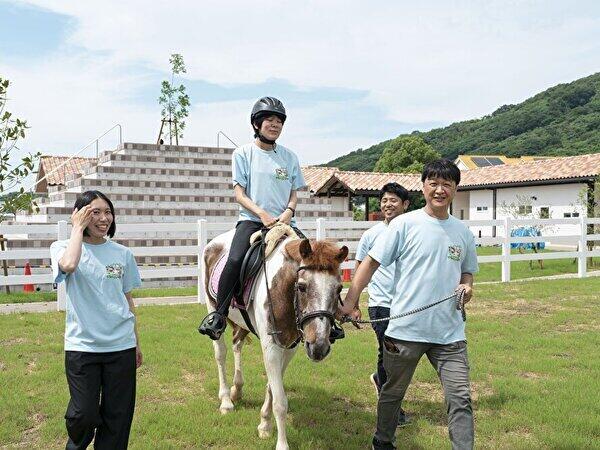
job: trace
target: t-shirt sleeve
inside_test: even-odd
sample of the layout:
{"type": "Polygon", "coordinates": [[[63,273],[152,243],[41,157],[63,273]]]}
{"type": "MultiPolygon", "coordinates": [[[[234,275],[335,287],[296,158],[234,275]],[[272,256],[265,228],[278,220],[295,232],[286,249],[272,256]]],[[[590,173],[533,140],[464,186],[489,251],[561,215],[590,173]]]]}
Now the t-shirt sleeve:
{"type": "Polygon", "coordinates": [[[62,257],[66,250],[67,245],[68,241],[56,241],[51,244],[50,248],[51,262],[52,272],[54,283],[59,283],[65,280],[68,274],[62,271],[59,266],[59,261],[62,257]]]}
{"type": "Polygon", "coordinates": [[[368,237],[368,231],[364,233],[363,234],[359,241],[356,252],[355,260],[359,261],[363,261],[367,255],[369,250],[370,250],[370,243],[368,237]]]}
{"type": "Polygon", "coordinates": [[[126,264],[123,277],[123,293],[130,293],[133,289],[141,286],[141,279],[138,268],[136,263],[135,258],[131,251],[128,249],[127,251],[126,264]]]}
{"type": "Polygon", "coordinates": [[[474,237],[470,230],[466,230],[467,238],[467,246],[464,259],[461,266],[461,273],[469,273],[473,274],[478,272],[479,268],[478,266],[476,246],[474,237]]]}
{"type": "Polygon", "coordinates": [[[404,223],[392,221],[385,231],[379,235],[377,237],[371,249],[367,254],[379,262],[381,266],[388,266],[397,260],[401,253],[401,245],[404,240],[405,227],[404,223]]]}
{"type": "Polygon", "coordinates": [[[238,184],[245,189],[248,183],[248,162],[245,154],[241,149],[236,149],[233,154],[232,159],[232,182],[234,186],[238,184]]]}
{"type": "Polygon", "coordinates": [[[303,188],[307,185],[303,175],[298,159],[295,154],[293,159],[292,180],[292,190],[298,190],[303,188]]]}

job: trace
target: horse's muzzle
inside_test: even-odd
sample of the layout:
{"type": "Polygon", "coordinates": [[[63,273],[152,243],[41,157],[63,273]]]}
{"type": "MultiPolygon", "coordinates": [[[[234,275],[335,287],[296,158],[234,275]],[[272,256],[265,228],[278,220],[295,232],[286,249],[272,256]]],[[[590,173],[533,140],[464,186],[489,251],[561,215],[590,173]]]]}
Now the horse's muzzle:
{"type": "Polygon", "coordinates": [[[319,339],[313,343],[305,342],[305,347],[308,357],[313,361],[318,362],[322,360],[330,353],[331,347],[330,343],[328,339],[319,339]]]}

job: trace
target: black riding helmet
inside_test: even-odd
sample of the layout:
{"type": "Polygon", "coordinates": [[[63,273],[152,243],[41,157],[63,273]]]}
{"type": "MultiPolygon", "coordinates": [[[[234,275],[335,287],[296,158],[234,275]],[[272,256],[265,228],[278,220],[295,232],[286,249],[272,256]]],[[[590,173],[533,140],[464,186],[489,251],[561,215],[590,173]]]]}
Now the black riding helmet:
{"type": "Polygon", "coordinates": [[[273,97],[263,97],[256,102],[253,107],[250,118],[252,127],[256,137],[258,137],[261,141],[273,144],[274,142],[268,140],[258,133],[259,130],[262,123],[262,119],[271,115],[275,115],[280,118],[283,124],[287,118],[285,109],[281,101],[273,97]],[[258,128],[254,125],[257,124],[258,128]]]}

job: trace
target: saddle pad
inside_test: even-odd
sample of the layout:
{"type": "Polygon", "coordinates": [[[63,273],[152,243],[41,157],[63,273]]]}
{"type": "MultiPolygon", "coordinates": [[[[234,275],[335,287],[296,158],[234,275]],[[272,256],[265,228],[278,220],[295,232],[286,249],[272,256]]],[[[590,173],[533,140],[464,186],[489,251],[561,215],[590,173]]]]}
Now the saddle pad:
{"type": "MultiPolygon", "coordinates": [[[[210,296],[216,300],[218,291],[219,281],[226,263],[227,262],[228,252],[220,256],[210,275],[208,286],[210,296]]],[[[255,277],[246,281],[243,291],[243,299],[239,299],[234,295],[232,302],[232,306],[244,310],[248,307],[252,299],[251,300],[250,294],[254,286],[255,277]]]]}

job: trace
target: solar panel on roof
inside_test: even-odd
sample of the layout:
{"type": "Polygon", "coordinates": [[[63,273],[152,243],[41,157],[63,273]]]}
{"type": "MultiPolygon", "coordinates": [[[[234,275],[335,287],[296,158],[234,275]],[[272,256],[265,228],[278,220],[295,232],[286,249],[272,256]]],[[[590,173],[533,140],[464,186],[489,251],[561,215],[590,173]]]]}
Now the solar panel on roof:
{"type": "Polygon", "coordinates": [[[484,157],[473,157],[471,158],[474,164],[478,167],[484,167],[493,165],[488,161],[488,159],[484,157]]]}
{"type": "Polygon", "coordinates": [[[487,159],[490,163],[490,165],[504,165],[504,163],[501,158],[495,157],[488,157],[487,159]]]}

